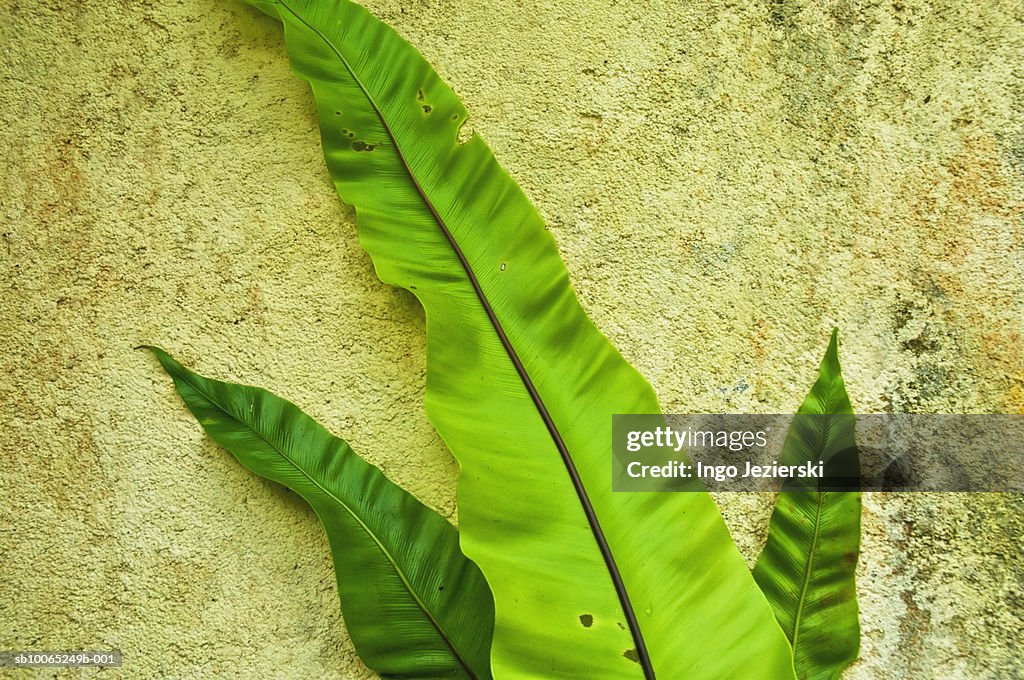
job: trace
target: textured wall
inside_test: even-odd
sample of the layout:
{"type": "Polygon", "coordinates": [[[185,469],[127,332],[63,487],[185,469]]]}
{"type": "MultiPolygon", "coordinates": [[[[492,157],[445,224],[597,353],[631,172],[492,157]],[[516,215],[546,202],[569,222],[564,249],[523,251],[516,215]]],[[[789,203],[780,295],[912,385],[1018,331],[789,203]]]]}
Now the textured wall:
{"type": "MultiPolygon", "coordinates": [[[[0,332],[0,647],[122,648],[125,677],[366,677],[341,624],[326,543],[312,513],[292,494],[253,477],[203,437],[151,357],[131,347],[151,341],[212,376],[259,384],[293,400],[435,508],[453,517],[455,466],[423,415],[423,316],[409,295],[381,286],[356,241],[352,214],[336,199],[322,164],[311,97],[289,73],[278,25],[239,3],[4,0],[0,4],[0,146],[3,163],[0,332]]],[[[830,1],[505,3],[375,0],[368,7],[416,44],[467,103],[473,124],[546,217],[584,304],[598,324],[651,381],[668,411],[794,410],[809,386],[832,324],[841,326],[848,389],[859,411],[1024,412],[1024,228],[1024,10],[1019,2],[830,1]]],[[[864,657],[847,678],[1024,678],[1018,650],[1024,647],[1024,503],[1019,495],[868,495],[859,578],[864,657]]],[[[719,499],[745,555],[756,555],[771,499],[733,494],[719,499]]]]}

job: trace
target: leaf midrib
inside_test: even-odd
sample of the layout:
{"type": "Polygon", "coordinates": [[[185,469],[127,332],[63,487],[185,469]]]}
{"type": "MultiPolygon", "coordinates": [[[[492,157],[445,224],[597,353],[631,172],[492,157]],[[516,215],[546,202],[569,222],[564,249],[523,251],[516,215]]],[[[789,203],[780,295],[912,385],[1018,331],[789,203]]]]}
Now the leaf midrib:
{"type": "Polygon", "coordinates": [[[376,535],[350,506],[330,491],[287,455],[284,450],[258,430],[231,412],[207,392],[186,377],[186,383],[224,414],[244,426],[256,435],[309,481],[340,506],[352,517],[377,547],[391,565],[409,594],[434,627],[439,635],[472,680],[480,680],[468,663],[462,656],[439,622],[420,597],[391,553],[381,542],[376,535]]]}
{"type": "MultiPolygon", "coordinates": [[[[816,555],[817,546],[821,528],[821,519],[823,508],[825,492],[819,488],[816,492],[817,499],[812,538],[812,542],[805,568],[801,590],[797,604],[797,611],[794,618],[792,645],[793,653],[796,657],[798,646],[799,632],[816,555]]],[[[822,404],[822,415],[840,415],[833,412],[836,408],[833,402],[834,395],[829,391],[826,396],[826,400],[822,404]]],[[[822,437],[823,444],[822,451],[826,447],[829,440],[828,431],[832,427],[832,422],[829,418],[825,423],[825,431],[822,437]]]]}
{"type": "Polygon", "coordinates": [[[322,40],[338,58],[364,95],[391,141],[404,169],[424,204],[456,255],[505,351],[516,370],[553,440],[569,475],[611,579],[635,644],[639,662],[646,680],[655,680],[655,674],[639,624],[615,560],[582,480],[561,434],[497,317],[472,268],[461,249],[412,170],[391,128],[374,99],[347,60],[326,36],[302,17],[283,0],[276,0],[277,4],[289,12],[294,18],[322,40]]]}
{"type": "Polygon", "coordinates": [[[792,642],[794,657],[797,652],[800,626],[815,558],[820,529],[820,521],[823,508],[824,492],[818,490],[817,495],[817,504],[814,522],[812,541],[807,562],[806,562],[802,586],[798,601],[797,611],[794,618],[794,626],[792,642]]]}

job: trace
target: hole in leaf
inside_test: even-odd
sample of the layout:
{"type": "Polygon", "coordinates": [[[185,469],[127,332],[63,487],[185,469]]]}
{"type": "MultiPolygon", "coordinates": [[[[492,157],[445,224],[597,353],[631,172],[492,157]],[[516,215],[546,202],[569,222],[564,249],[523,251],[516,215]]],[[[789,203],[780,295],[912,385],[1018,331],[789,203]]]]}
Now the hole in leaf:
{"type": "Polygon", "coordinates": [[[457,143],[461,145],[469,141],[475,134],[472,128],[466,125],[468,119],[464,119],[460,122],[456,133],[457,143]]]}

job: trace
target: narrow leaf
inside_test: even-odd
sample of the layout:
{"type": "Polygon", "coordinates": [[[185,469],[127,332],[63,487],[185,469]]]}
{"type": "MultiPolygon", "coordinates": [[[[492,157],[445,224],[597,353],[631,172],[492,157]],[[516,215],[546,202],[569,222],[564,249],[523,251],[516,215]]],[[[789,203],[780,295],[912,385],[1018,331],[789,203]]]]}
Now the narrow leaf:
{"type": "MultiPolygon", "coordinates": [[[[797,676],[802,679],[836,678],[859,653],[859,626],[855,584],[855,570],[859,553],[861,501],[860,492],[817,490],[781,491],[770,521],[767,541],[753,572],[793,647],[797,676]]],[[[837,331],[833,331],[831,341],[820,367],[819,376],[797,414],[834,415],[823,418],[795,419],[786,437],[781,457],[784,465],[824,460],[854,476],[859,473],[859,461],[854,438],[855,420],[839,367],[837,331]]]]}
{"type": "Polygon", "coordinates": [[[611,415],[618,413],[657,413],[660,409],[650,387],[587,318],[568,282],[568,273],[539,215],[477,135],[460,144],[457,133],[467,114],[462,104],[415,49],[362,8],[344,0],[251,0],[252,4],[281,19],[294,71],[310,83],[317,103],[326,161],[341,197],[356,209],[360,238],[383,281],[412,290],[427,311],[427,414],[462,465],[458,493],[462,547],[484,572],[495,596],[497,618],[491,662],[496,676],[510,678],[654,678],[792,678],[791,650],[707,493],[612,494],[611,415]]]}
{"type": "Polygon", "coordinates": [[[446,520],[385,477],[381,471],[356,455],[345,441],[333,436],[294,405],[262,389],[212,380],[191,372],[157,347],[149,347],[172,378],[179,394],[208,434],[252,472],[293,489],[312,506],[327,532],[333,557],[344,618],[357,652],[369,667],[388,676],[402,678],[490,678],[489,648],[493,627],[493,600],[479,569],[460,552],[457,532],[446,520]]]}

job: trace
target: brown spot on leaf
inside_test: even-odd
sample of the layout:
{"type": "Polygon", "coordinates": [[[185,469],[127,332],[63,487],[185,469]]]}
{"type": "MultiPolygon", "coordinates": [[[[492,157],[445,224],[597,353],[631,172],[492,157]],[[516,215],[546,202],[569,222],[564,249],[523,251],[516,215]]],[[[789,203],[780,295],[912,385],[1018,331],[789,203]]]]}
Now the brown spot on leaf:
{"type": "Polygon", "coordinates": [[[362,141],[357,140],[357,141],[352,142],[351,146],[354,151],[360,152],[364,151],[369,152],[373,151],[375,147],[374,145],[368,144],[362,141]]]}
{"type": "Polygon", "coordinates": [[[636,663],[639,663],[639,657],[635,649],[627,649],[623,654],[624,657],[636,663]]]}
{"type": "Polygon", "coordinates": [[[590,614],[583,614],[579,616],[581,624],[586,628],[590,628],[593,624],[593,616],[590,614]]]}

